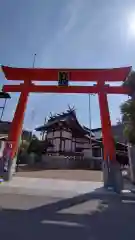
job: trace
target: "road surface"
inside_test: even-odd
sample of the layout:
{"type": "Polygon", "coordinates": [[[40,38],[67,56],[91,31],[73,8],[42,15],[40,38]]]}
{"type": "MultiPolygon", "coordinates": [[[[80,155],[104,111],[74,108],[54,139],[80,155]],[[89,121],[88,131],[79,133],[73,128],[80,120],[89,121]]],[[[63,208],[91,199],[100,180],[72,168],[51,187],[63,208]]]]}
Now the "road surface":
{"type": "Polygon", "coordinates": [[[121,197],[116,195],[94,194],[85,194],[83,195],[65,199],[43,196],[34,196],[18,194],[4,194],[0,193],[0,239],[5,240],[13,239],[22,240],[52,240],[56,239],[61,240],[106,240],[135,240],[135,197],[121,197]]]}

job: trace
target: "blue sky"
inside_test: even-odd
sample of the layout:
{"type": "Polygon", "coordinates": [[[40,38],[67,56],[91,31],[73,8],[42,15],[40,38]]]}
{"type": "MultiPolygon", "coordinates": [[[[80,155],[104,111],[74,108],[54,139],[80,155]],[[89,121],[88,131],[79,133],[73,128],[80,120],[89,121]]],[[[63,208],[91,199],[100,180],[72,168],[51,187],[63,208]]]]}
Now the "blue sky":
{"type": "MultiPolygon", "coordinates": [[[[135,1],[133,0],[59,0],[0,0],[0,64],[21,67],[32,67],[33,55],[36,51],[37,55],[35,65],[37,67],[60,67],[83,68],[102,68],[127,66],[131,65],[135,68],[135,1]]],[[[80,123],[89,126],[88,99],[88,95],[83,95],[33,94],[30,95],[24,122],[24,128],[31,129],[43,123],[45,118],[50,112],[57,113],[65,110],[68,104],[75,106],[80,123]]],[[[120,115],[119,105],[128,97],[124,96],[113,95],[108,97],[112,123],[114,124],[120,115]]],[[[92,123],[92,127],[100,127],[100,122],[99,109],[97,96],[91,96],[92,123]]],[[[19,94],[12,94],[12,99],[8,102],[4,117],[7,120],[12,120],[13,115],[19,94]]],[[[7,82],[1,73],[0,78],[1,85],[7,82]]]]}

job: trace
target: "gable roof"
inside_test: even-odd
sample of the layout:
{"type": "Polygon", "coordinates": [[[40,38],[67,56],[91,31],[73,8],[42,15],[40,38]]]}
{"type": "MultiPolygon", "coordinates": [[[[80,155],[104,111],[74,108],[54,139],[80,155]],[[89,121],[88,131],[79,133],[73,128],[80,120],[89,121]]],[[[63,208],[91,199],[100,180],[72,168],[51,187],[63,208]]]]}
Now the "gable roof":
{"type": "Polygon", "coordinates": [[[65,121],[70,118],[76,119],[76,116],[74,110],[70,111],[64,112],[61,114],[59,114],[51,116],[46,124],[36,128],[35,130],[38,131],[44,131],[48,129],[49,127],[53,127],[53,125],[61,121],[65,121]]]}
{"type": "MultiPolygon", "coordinates": [[[[58,114],[50,117],[50,118],[46,124],[36,128],[35,130],[38,131],[45,131],[49,129],[49,128],[53,128],[54,125],[61,122],[63,123],[64,121],[68,126],[69,124],[69,128],[82,132],[84,134],[90,135],[90,129],[84,126],[81,126],[77,119],[76,114],[74,109],[70,109],[66,112],[61,113],[63,114],[58,114]]],[[[92,136],[94,137],[94,135],[92,132],[92,136]]]]}

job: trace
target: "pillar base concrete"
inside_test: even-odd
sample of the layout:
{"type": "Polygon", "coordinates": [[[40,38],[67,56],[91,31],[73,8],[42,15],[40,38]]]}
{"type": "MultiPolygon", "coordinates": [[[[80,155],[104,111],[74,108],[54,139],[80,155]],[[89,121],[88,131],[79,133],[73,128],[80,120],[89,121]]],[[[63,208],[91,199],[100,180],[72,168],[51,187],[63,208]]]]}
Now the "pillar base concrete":
{"type": "Polygon", "coordinates": [[[6,169],[3,173],[3,180],[6,181],[10,181],[15,173],[16,171],[16,165],[17,157],[15,156],[13,160],[9,160],[8,162],[8,166],[7,171],[6,169]]]}
{"type": "Polygon", "coordinates": [[[104,187],[107,189],[111,189],[115,192],[120,193],[123,189],[123,181],[122,172],[121,172],[119,163],[118,163],[115,161],[111,161],[105,160],[103,163],[103,175],[104,187]]]}
{"type": "Polygon", "coordinates": [[[6,181],[10,181],[12,178],[12,173],[11,168],[12,170],[12,165],[11,160],[7,170],[4,170],[3,175],[3,180],[6,181]]]}

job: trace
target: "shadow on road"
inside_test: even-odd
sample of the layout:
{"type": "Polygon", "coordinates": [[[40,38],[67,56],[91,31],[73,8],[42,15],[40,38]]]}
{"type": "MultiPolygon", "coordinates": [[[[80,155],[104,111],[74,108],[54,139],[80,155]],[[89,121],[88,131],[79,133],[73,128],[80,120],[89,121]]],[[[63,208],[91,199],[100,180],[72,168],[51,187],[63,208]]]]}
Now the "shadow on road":
{"type": "MultiPolygon", "coordinates": [[[[48,204],[28,210],[0,209],[0,239],[5,240],[9,239],[27,240],[27,239],[31,240],[46,239],[51,240],[53,239],[70,240],[74,239],[75,240],[87,239],[92,240],[106,240],[104,239],[113,240],[130,240],[135,239],[135,198],[133,198],[115,195],[103,195],[96,193],[97,194],[86,194],[75,197],[68,199],[60,200],[53,203],[48,204]]],[[[11,197],[8,194],[7,197],[11,197]]]]}

